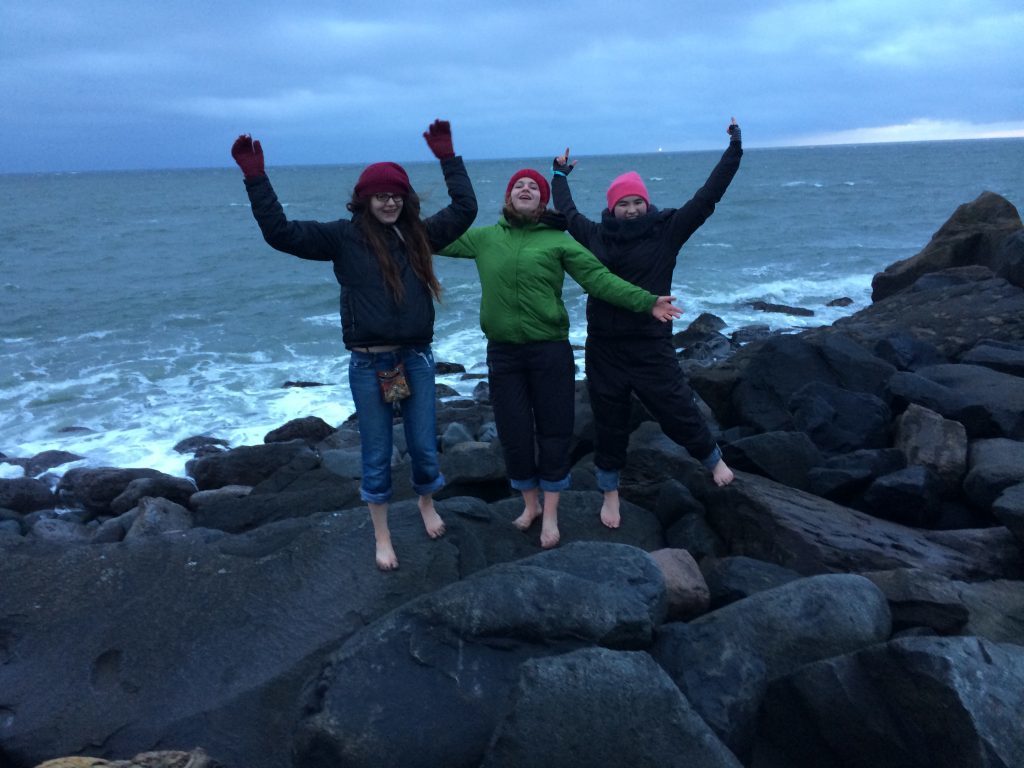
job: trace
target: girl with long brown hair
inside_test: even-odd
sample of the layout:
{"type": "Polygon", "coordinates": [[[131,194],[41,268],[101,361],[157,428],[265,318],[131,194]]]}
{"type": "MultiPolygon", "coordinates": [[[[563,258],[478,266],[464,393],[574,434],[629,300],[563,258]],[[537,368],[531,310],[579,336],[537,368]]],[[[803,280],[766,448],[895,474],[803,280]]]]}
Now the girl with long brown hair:
{"type": "Polygon", "coordinates": [[[393,162],[374,163],[362,171],[347,207],[353,218],[328,222],[288,220],[266,175],[260,142],[244,134],[235,141],[231,154],[243,171],[252,211],[267,243],[276,249],[306,259],[331,262],[340,288],[340,311],[344,345],[349,351],[349,380],[360,431],[362,463],[361,497],[369,506],[375,534],[377,566],[384,571],[399,567],[387,522],[388,504],[392,494],[391,470],[393,410],[400,409],[412,467],[412,485],[419,498],[419,509],[428,535],[434,539],[444,534],[444,523],[434,508],[433,495],[445,485],[437,458],[435,414],[435,365],[432,353],[434,302],[442,291],[433,270],[431,254],[450,244],[469,228],[478,212],[474,193],[461,158],[454,154],[449,123],[437,120],[422,135],[440,162],[452,203],[426,220],[420,216],[420,202],[403,167],[393,162]]]}

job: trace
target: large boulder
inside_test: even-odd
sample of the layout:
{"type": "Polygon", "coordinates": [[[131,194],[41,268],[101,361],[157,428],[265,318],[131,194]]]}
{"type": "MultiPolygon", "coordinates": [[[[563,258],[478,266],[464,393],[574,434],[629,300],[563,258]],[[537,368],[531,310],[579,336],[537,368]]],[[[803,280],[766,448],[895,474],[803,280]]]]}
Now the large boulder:
{"type": "Polygon", "coordinates": [[[807,435],[823,451],[830,454],[842,454],[861,449],[884,448],[889,446],[891,414],[888,405],[876,395],[852,391],[822,382],[811,382],[795,392],[788,401],[787,407],[792,416],[794,427],[807,435]]]}
{"type": "MultiPolygon", "coordinates": [[[[69,546],[16,538],[0,538],[0,709],[0,752],[10,765],[31,766],[55,756],[77,754],[115,759],[163,745],[187,750],[199,745],[224,765],[271,768],[289,764],[290,734],[301,713],[303,686],[320,670],[329,652],[389,610],[460,579],[463,559],[477,560],[475,539],[462,531],[458,517],[438,503],[450,533],[439,541],[427,538],[414,502],[392,505],[390,526],[401,569],[385,574],[376,569],[372,528],[367,513],[337,513],[284,521],[236,536],[200,529],[142,537],[124,544],[69,546]]],[[[656,584],[650,593],[657,604],[656,584]]]]}
{"type": "Polygon", "coordinates": [[[961,205],[933,236],[931,240],[921,252],[912,257],[888,266],[884,271],[875,275],[872,281],[872,299],[877,302],[908,287],[924,274],[954,267],[981,265],[998,272],[1003,266],[1000,261],[1004,243],[1022,228],[1021,218],[1016,208],[1002,196],[991,192],[984,192],[972,202],[961,205]]]}
{"type": "Polygon", "coordinates": [[[69,470],[62,477],[57,487],[57,492],[64,505],[83,508],[95,514],[112,514],[112,502],[123,493],[134,480],[146,478],[161,478],[164,474],[149,468],[77,467],[69,470]]]}
{"type": "Polygon", "coordinates": [[[742,758],[748,753],[757,713],[767,684],[812,662],[863,648],[888,639],[892,623],[885,596],[868,580],[856,575],[836,574],[800,579],[731,604],[688,623],[671,623],[660,628],[652,655],[665,669],[716,734],[742,758]]]}
{"type": "Polygon", "coordinates": [[[664,586],[658,568],[645,552],[623,545],[577,543],[512,564],[493,567],[406,605],[351,638],[335,655],[313,691],[296,737],[294,766],[335,765],[357,766],[478,765],[506,713],[506,704],[519,679],[522,663],[596,645],[623,650],[648,648],[665,611],[664,586]],[[430,728],[409,728],[408,723],[421,721],[424,712],[431,712],[430,728]]]}
{"type": "MultiPolygon", "coordinates": [[[[971,274],[958,281],[937,282],[932,286],[915,284],[914,288],[877,301],[851,316],[838,320],[823,333],[841,332],[869,349],[898,333],[904,338],[927,344],[945,359],[956,359],[982,339],[1014,343],[1024,340],[1024,290],[988,273],[984,275],[971,274]]],[[[920,366],[915,364],[907,367],[915,370],[920,366]]]]}
{"type": "Polygon", "coordinates": [[[822,463],[823,457],[819,449],[806,433],[799,431],[770,431],[732,441],[723,448],[723,457],[732,469],[755,473],[794,488],[808,490],[810,472],[822,463]]]}
{"type": "Polygon", "coordinates": [[[1024,554],[1009,531],[1002,527],[965,531],[920,531],[829,502],[825,499],[744,473],[737,473],[737,480],[723,490],[705,495],[706,517],[731,552],[771,562],[805,575],[833,572],[864,572],[906,567],[924,568],[957,579],[1018,578],[1024,571],[1024,554]]]}
{"type": "Polygon", "coordinates": [[[7,509],[21,513],[25,513],[45,509],[52,509],[57,502],[57,498],[46,482],[30,477],[6,479],[0,478],[0,508],[7,509]]]}
{"type": "Polygon", "coordinates": [[[883,764],[916,768],[1015,768],[1024,762],[1024,730],[1020,726],[1020,712],[1024,710],[1024,648],[970,637],[914,637],[896,640],[810,665],[773,684],[766,697],[758,732],[775,759],[771,764],[802,768],[875,768],[883,764]]]}
{"type": "Polygon", "coordinates": [[[1002,373],[982,366],[959,364],[949,364],[922,368],[914,373],[900,372],[892,377],[889,384],[892,397],[928,408],[951,420],[961,422],[970,438],[1006,437],[1016,439],[1024,439],[1024,378],[1002,373]]]}
{"type": "Polygon", "coordinates": [[[961,423],[944,418],[933,411],[912,403],[897,420],[895,445],[903,454],[908,465],[920,465],[931,469],[947,489],[958,488],[967,470],[967,458],[968,444],[966,430],[961,423]]]}
{"type": "Polygon", "coordinates": [[[186,465],[186,470],[200,490],[208,490],[230,485],[257,485],[287,465],[299,465],[307,471],[319,465],[319,455],[303,440],[292,440],[288,442],[277,442],[254,446],[243,446],[227,451],[211,454],[189,461],[186,465]]]}
{"type": "Polygon", "coordinates": [[[1024,483],[1024,441],[997,438],[977,441],[971,445],[969,456],[969,469],[963,484],[965,493],[974,504],[984,509],[988,509],[1004,490],[1018,484],[1024,483]]]}
{"type": "Polygon", "coordinates": [[[1024,343],[1003,342],[990,340],[983,340],[966,352],[960,357],[959,362],[972,365],[981,365],[1008,374],[1024,378],[1024,343]]]}
{"type": "Polygon", "coordinates": [[[663,768],[740,768],[740,762],[716,737],[663,670],[645,653],[616,651],[603,648],[587,648],[557,656],[531,659],[523,663],[506,712],[498,726],[480,768],[517,768],[550,765],[562,768],[635,768],[640,765],[663,768]]]}

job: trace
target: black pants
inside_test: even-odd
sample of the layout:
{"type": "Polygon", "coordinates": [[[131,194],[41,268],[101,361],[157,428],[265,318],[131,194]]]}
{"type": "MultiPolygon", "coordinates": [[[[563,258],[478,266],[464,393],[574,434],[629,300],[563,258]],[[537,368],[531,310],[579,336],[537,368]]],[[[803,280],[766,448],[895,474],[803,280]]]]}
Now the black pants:
{"type": "Polygon", "coordinates": [[[586,348],[586,368],[588,388],[595,420],[595,465],[601,470],[616,471],[624,468],[630,433],[630,395],[634,392],[670,439],[686,448],[692,457],[703,462],[717,452],[717,446],[695,401],[695,396],[678,364],[670,338],[640,338],[618,339],[588,337],[586,348]]]}
{"type": "Polygon", "coordinates": [[[490,393],[498,433],[504,452],[508,475],[514,489],[527,490],[540,486],[545,491],[559,491],[568,487],[569,463],[569,447],[574,425],[575,365],[568,340],[519,344],[489,342],[487,355],[490,393]]]}

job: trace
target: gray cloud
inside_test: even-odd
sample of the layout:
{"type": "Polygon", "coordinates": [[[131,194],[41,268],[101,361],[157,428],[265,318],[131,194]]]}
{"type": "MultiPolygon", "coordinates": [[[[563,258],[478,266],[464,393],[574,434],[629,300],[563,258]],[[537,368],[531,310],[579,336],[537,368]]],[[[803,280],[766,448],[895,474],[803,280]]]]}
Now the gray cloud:
{"type": "Polygon", "coordinates": [[[346,8],[334,3],[279,4],[172,2],[158,5],[60,0],[7,0],[0,11],[0,93],[5,105],[0,172],[227,165],[229,144],[240,131],[256,134],[277,163],[361,162],[378,158],[427,159],[420,132],[436,116],[452,119],[458,149],[468,157],[545,156],[569,142],[579,154],[687,149],[719,146],[730,115],[740,118],[748,146],[1024,134],[1023,13],[1017,0],[903,0],[834,0],[830,2],[648,2],[640,6],[572,0],[559,4],[526,2],[494,11],[486,4],[395,2],[346,8]]]}

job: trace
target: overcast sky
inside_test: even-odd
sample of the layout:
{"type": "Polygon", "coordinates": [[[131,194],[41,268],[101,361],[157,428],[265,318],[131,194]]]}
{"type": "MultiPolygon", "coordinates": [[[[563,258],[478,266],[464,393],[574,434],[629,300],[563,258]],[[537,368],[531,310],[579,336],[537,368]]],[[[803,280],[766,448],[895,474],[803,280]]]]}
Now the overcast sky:
{"type": "Polygon", "coordinates": [[[0,5],[0,172],[227,166],[233,138],[244,131],[262,140],[270,164],[362,163],[382,159],[409,161],[431,158],[420,134],[434,117],[451,119],[457,150],[467,158],[546,157],[569,143],[576,155],[717,148],[731,114],[741,122],[747,147],[1024,135],[1024,2],[1020,0],[675,0],[447,2],[443,0],[288,2],[104,0],[4,0],[0,5]]]}

